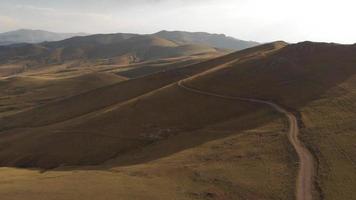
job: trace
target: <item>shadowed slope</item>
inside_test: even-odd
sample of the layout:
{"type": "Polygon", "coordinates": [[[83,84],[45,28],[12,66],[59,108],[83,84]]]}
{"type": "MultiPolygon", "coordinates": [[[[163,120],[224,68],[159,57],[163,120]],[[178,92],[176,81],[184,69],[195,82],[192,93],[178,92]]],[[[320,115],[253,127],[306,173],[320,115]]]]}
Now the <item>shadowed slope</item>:
{"type": "Polygon", "coordinates": [[[356,61],[356,45],[343,45],[305,42],[303,43],[289,45],[277,53],[270,56],[263,56],[257,60],[252,60],[241,63],[231,63],[225,67],[215,71],[194,78],[191,82],[187,82],[188,85],[209,91],[217,91],[235,96],[269,99],[294,109],[300,107],[313,100],[321,98],[326,91],[338,84],[346,80],[356,72],[354,65],[356,61]]]}

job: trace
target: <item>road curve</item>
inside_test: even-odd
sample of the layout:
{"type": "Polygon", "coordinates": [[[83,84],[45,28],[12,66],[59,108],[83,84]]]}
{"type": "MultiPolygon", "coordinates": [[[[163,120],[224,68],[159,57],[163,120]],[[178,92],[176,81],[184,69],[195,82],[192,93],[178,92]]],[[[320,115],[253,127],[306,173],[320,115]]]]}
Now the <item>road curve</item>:
{"type": "Polygon", "coordinates": [[[256,99],[237,97],[229,96],[208,92],[193,88],[187,86],[183,84],[183,81],[179,81],[178,84],[179,87],[191,92],[198,93],[204,95],[216,97],[226,99],[242,101],[267,105],[271,107],[277,111],[283,114],[288,118],[289,124],[289,130],[288,137],[290,142],[294,148],[298,156],[299,160],[299,167],[298,174],[296,182],[296,200],[312,200],[313,187],[314,167],[314,162],[312,154],[310,152],[298,138],[299,133],[299,129],[297,119],[293,113],[289,112],[285,109],[274,103],[268,101],[256,99]]]}

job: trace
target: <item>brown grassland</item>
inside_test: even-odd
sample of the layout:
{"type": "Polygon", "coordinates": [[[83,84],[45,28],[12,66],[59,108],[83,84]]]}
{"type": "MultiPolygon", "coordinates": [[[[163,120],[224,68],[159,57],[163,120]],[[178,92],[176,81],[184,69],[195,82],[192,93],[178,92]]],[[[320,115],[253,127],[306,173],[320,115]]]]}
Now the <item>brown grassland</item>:
{"type": "Polygon", "coordinates": [[[0,114],[0,171],[0,199],[54,199],[58,200],[77,199],[261,199],[295,199],[295,181],[298,164],[298,159],[286,136],[288,125],[286,117],[266,106],[196,94],[180,88],[176,83],[185,78],[184,83],[190,87],[226,95],[270,100],[288,109],[298,116],[303,140],[317,160],[316,185],[314,199],[354,199],[356,195],[353,189],[356,185],[356,145],[355,128],[356,46],[305,42],[288,45],[282,42],[267,44],[208,60],[204,57],[203,62],[175,60],[176,65],[163,71],[149,68],[148,72],[136,71],[124,73],[112,68],[104,72],[94,72],[79,76],[55,77],[48,72],[46,78],[34,75],[0,80],[2,96],[0,104],[14,107],[13,113],[5,111],[0,114]],[[42,104],[43,98],[49,100],[42,104]]]}

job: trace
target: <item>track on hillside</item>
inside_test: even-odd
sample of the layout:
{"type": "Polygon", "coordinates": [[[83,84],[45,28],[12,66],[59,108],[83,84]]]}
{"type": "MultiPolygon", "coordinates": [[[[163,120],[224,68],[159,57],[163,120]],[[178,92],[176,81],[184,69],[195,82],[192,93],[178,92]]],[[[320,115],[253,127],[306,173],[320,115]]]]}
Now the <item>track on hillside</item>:
{"type": "Polygon", "coordinates": [[[298,174],[296,182],[296,200],[312,200],[313,187],[314,179],[314,160],[312,155],[302,142],[298,138],[299,133],[299,129],[297,119],[293,113],[287,111],[287,110],[276,104],[268,101],[257,99],[238,97],[228,96],[210,92],[204,91],[187,86],[183,84],[183,79],[176,84],[181,88],[188,91],[199,94],[209,96],[226,99],[233,100],[248,102],[267,105],[271,107],[275,110],[285,115],[288,119],[289,123],[289,127],[288,138],[290,142],[294,148],[298,156],[299,160],[299,167],[298,174]]]}

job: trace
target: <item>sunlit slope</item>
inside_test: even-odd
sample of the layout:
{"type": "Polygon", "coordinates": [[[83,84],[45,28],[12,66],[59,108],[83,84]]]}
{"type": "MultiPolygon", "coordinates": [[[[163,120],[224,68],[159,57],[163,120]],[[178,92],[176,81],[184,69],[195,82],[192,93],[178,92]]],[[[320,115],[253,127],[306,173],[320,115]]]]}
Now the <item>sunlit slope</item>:
{"type": "Polygon", "coordinates": [[[51,79],[39,76],[35,77],[27,76],[22,76],[9,78],[0,80],[0,117],[6,114],[7,115],[35,107],[37,107],[56,101],[86,92],[93,89],[109,85],[123,81],[125,78],[109,73],[91,73],[87,74],[65,78],[51,78],[51,79]]]}
{"type": "Polygon", "coordinates": [[[160,31],[160,32],[153,34],[153,35],[173,41],[179,44],[202,44],[211,46],[224,49],[241,50],[246,48],[250,48],[259,45],[259,43],[251,41],[245,41],[237,39],[227,36],[223,34],[212,34],[201,32],[194,32],[174,31],[160,31]]]}

